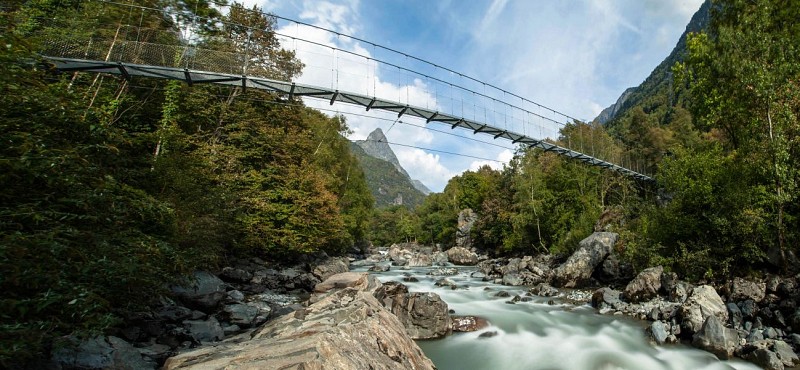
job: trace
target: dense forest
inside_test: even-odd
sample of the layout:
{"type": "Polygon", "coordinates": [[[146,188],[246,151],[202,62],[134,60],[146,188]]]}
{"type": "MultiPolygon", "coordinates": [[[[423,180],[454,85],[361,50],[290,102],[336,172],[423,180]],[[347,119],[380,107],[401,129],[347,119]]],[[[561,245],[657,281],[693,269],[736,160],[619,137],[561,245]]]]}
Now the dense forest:
{"type": "Polygon", "coordinates": [[[800,8],[777,1],[729,1],[713,1],[700,11],[710,11],[710,21],[700,16],[704,32],[690,32],[669,57],[629,100],[624,112],[606,125],[571,122],[562,129],[557,142],[563,146],[578,142],[593,142],[593,151],[602,158],[637,158],[646,172],[654,174],[655,183],[635,182],[615,174],[587,167],[539,150],[520,149],[512,162],[501,171],[485,167],[453,178],[442,193],[430,195],[414,214],[397,217],[404,209],[382,210],[382,227],[393,226],[396,231],[377,235],[396,241],[410,239],[447,246],[454,243],[458,211],[468,207],[479,215],[471,234],[477,247],[490,254],[532,254],[544,252],[564,256],[576,248],[578,241],[596,229],[620,232],[619,255],[636,270],[659,264],[689,279],[724,279],[734,275],[758,274],[765,269],[780,272],[796,271],[800,208],[797,188],[800,177],[800,61],[800,28],[795,20],[800,8]]]}
{"type": "MultiPolygon", "coordinates": [[[[36,55],[40,47],[52,38],[115,32],[106,26],[120,24],[131,18],[126,10],[99,2],[42,0],[21,2],[3,2],[0,66],[0,123],[1,151],[0,254],[0,365],[34,356],[60,334],[100,332],[159,296],[167,284],[196,269],[213,269],[229,256],[256,256],[273,261],[295,261],[304,256],[320,253],[341,254],[365,243],[368,218],[373,202],[361,170],[343,134],[349,130],[343,117],[331,118],[295,102],[258,90],[202,85],[191,86],[175,81],[140,78],[126,79],[107,75],[60,73],[36,55]]],[[[246,32],[226,21],[254,25],[252,38],[263,58],[252,58],[253,67],[285,80],[297,75],[303,67],[291,52],[281,50],[272,30],[275,19],[234,4],[224,16],[208,1],[155,0],[136,3],[207,21],[195,43],[220,43],[216,35],[246,32]]],[[[178,42],[181,18],[162,12],[142,12],[134,21],[162,43],[178,42]]],[[[240,46],[234,42],[212,47],[233,50],[240,46]]]]}
{"type": "MultiPolygon", "coordinates": [[[[668,67],[672,83],[658,89],[608,125],[568,122],[554,141],[561,143],[591,142],[594,154],[606,158],[641,157],[657,181],[640,182],[535,149],[519,148],[513,160],[500,171],[486,167],[453,177],[442,193],[428,195],[413,211],[399,205],[375,210],[365,176],[344,135],[349,131],[344,117],[329,117],[294,100],[253,89],[207,85],[190,86],[175,81],[60,72],[36,54],[51,38],[99,35],[122,39],[120,27],[130,15],[98,2],[64,0],[0,1],[2,24],[0,51],[0,186],[0,241],[0,366],[37,356],[62,335],[103,332],[160,295],[168,284],[197,269],[214,269],[233,256],[256,256],[270,261],[290,263],[321,254],[341,255],[373,245],[410,241],[447,247],[454,245],[459,211],[470,208],[479,216],[471,232],[475,247],[491,255],[550,253],[566,257],[593,229],[619,232],[618,255],[637,270],[660,264],[688,279],[723,279],[734,275],[795,271],[800,228],[800,123],[800,26],[796,21],[799,8],[776,0],[711,2],[711,20],[706,30],[686,37],[687,54],[668,67]]],[[[209,0],[149,0],[136,3],[174,13],[147,13],[135,22],[163,43],[182,43],[180,27],[190,20],[204,19],[192,41],[203,47],[238,51],[244,34],[255,44],[252,67],[271,77],[288,81],[302,72],[303,65],[290,51],[282,50],[273,33],[274,18],[235,4],[224,14],[209,0]],[[231,23],[252,25],[251,33],[231,23]]]]}

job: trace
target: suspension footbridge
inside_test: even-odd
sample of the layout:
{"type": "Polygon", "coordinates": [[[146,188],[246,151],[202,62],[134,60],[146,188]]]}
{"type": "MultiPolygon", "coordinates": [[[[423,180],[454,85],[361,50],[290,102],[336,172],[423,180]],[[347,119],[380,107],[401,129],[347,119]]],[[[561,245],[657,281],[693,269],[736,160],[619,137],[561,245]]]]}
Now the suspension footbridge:
{"type": "MultiPolygon", "coordinates": [[[[382,111],[396,114],[397,119],[414,116],[427,124],[436,123],[497,139],[507,139],[513,144],[533,147],[591,165],[614,171],[638,180],[649,181],[654,179],[631,166],[636,161],[621,156],[603,158],[595,153],[589,154],[579,148],[571,148],[544,137],[533,137],[531,125],[536,121],[565,125],[547,114],[573,119],[569,116],[457,72],[457,77],[482,84],[484,91],[477,91],[446,80],[431,73],[419,72],[389,61],[301,38],[297,35],[281,34],[283,45],[294,45],[295,54],[309,53],[309,57],[301,58],[308,68],[330,71],[330,82],[282,79],[262,66],[254,65],[250,36],[255,30],[237,23],[247,40],[217,40],[216,44],[239,44],[232,50],[221,50],[208,47],[209,43],[197,42],[195,24],[203,24],[195,21],[186,24],[171,37],[165,37],[141,25],[132,25],[122,21],[107,27],[106,31],[89,35],[65,37],[46,37],[41,54],[61,71],[105,73],[118,75],[126,79],[137,77],[177,80],[190,85],[211,84],[226,85],[243,89],[258,89],[274,93],[289,101],[301,98],[312,98],[334,104],[354,105],[369,111],[382,111]],[[406,99],[381,94],[375,86],[380,82],[379,73],[387,70],[402,72],[415,87],[424,86],[427,93],[413,96],[406,90],[406,99]],[[367,72],[358,77],[350,62],[359,59],[367,72]],[[485,92],[488,86],[503,93],[501,98],[485,92]],[[512,104],[505,101],[509,97],[524,104],[512,104]],[[341,83],[350,79],[366,83],[341,83]],[[465,112],[464,105],[472,108],[465,112]]],[[[454,76],[453,71],[372,43],[372,45],[410,59],[424,62],[430,69],[454,76]]],[[[168,17],[162,10],[139,6],[106,2],[108,6],[127,7],[128,13],[139,12],[157,12],[168,17]]],[[[318,27],[296,22],[297,27],[318,27]]],[[[335,33],[337,39],[343,35],[335,33]]]]}

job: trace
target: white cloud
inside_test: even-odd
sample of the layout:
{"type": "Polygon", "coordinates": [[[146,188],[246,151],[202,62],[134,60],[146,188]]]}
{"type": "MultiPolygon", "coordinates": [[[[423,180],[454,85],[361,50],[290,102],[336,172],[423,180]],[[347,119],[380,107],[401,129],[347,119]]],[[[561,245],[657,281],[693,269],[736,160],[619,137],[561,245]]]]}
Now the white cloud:
{"type": "Polygon", "coordinates": [[[394,147],[394,150],[402,166],[406,168],[412,178],[422,181],[426,186],[435,191],[441,191],[447,183],[456,173],[451,171],[441,163],[441,157],[437,154],[428,153],[422,150],[414,148],[394,147]]]}
{"type": "Polygon", "coordinates": [[[472,171],[476,171],[483,166],[488,166],[496,170],[501,170],[504,164],[508,164],[513,157],[514,156],[514,152],[508,149],[505,149],[499,153],[496,158],[496,161],[480,160],[473,161],[468,168],[472,171]]]}

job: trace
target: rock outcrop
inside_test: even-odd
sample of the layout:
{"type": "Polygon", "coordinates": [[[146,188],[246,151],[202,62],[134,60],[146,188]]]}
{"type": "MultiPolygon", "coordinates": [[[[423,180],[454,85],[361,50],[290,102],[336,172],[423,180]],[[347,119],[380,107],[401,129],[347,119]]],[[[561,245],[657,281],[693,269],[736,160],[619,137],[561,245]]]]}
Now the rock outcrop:
{"type": "Polygon", "coordinates": [[[169,358],[163,369],[212,368],[318,369],[434,369],[432,362],[426,358],[419,347],[408,336],[405,328],[394,314],[384,308],[372,294],[381,284],[366,274],[345,273],[333,276],[314,290],[322,293],[316,297],[311,305],[292,314],[280,317],[248,335],[242,335],[228,339],[214,347],[205,347],[169,358]]]}
{"type": "Polygon", "coordinates": [[[410,293],[405,285],[395,282],[389,282],[384,284],[376,290],[375,297],[399,319],[412,339],[432,339],[444,337],[450,332],[451,322],[447,305],[436,293],[410,293]]]}
{"type": "Polygon", "coordinates": [[[471,209],[467,208],[459,212],[456,233],[455,246],[468,249],[472,247],[472,239],[470,233],[473,226],[478,218],[476,213],[471,209]]]}
{"type": "Polygon", "coordinates": [[[607,232],[596,232],[581,241],[579,249],[570,256],[567,261],[555,269],[553,273],[553,285],[557,287],[572,288],[582,287],[589,281],[594,271],[605,259],[611,252],[619,234],[607,232]]]}

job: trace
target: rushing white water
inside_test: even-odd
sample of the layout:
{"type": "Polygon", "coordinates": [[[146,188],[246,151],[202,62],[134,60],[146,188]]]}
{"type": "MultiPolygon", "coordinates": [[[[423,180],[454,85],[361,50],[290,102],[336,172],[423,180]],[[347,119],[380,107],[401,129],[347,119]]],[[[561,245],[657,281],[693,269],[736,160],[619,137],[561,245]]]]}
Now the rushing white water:
{"type": "Polygon", "coordinates": [[[506,303],[510,298],[494,297],[498,291],[504,290],[513,295],[525,296],[525,287],[509,287],[487,283],[468,276],[475,268],[459,267],[459,275],[448,277],[461,288],[435,287],[434,282],[442,277],[427,276],[428,268],[415,268],[404,270],[394,267],[392,271],[374,274],[382,281],[402,281],[403,273],[411,273],[420,282],[404,282],[412,292],[436,292],[459,315],[474,315],[486,318],[490,323],[489,327],[476,332],[455,334],[439,340],[417,341],[421,348],[440,370],[493,369],[539,369],[543,370],[606,369],[656,370],[661,369],[704,369],[708,370],[729,369],[760,369],[755,365],[741,361],[720,361],[712,354],[683,345],[652,346],[644,334],[645,323],[625,317],[600,315],[588,305],[576,306],[561,302],[556,298],[556,305],[548,305],[550,298],[534,297],[531,302],[506,303]],[[486,332],[497,332],[495,336],[484,338],[478,336],[486,332]]]}

